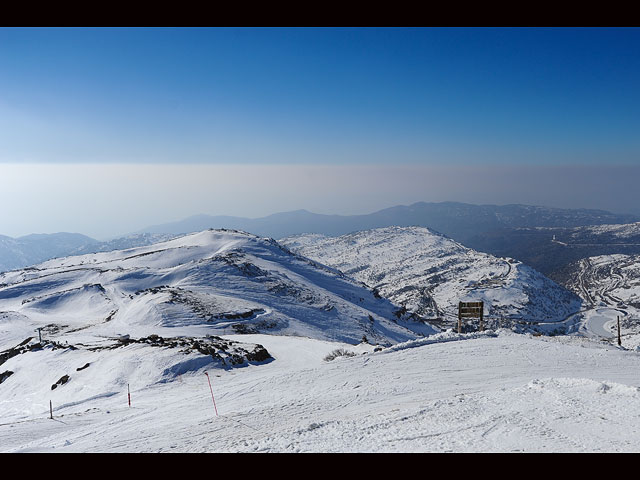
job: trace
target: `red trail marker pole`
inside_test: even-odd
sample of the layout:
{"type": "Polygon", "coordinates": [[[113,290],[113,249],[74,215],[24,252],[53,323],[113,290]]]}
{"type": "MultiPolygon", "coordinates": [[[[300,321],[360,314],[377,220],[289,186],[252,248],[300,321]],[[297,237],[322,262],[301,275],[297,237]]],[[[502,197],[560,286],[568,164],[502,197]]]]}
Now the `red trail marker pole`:
{"type": "Polygon", "coordinates": [[[207,372],[205,372],[205,374],[207,377],[209,384],[212,398],[216,415],[217,417],[218,415],[218,413],[216,405],[215,400],[212,389],[211,382],[209,376],[207,372]]]}

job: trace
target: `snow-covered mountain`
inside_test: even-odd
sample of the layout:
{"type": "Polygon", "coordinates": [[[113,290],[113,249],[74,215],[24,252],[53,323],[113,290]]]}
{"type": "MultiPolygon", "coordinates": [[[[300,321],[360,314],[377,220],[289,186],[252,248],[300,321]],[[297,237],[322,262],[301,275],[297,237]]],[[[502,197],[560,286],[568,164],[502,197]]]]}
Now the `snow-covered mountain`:
{"type": "Polygon", "coordinates": [[[68,255],[77,249],[99,243],[98,241],[81,234],[61,232],[53,234],[34,234],[16,238],[0,235],[0,271],[4,271],[12,269],[20,268],[38,263],[57,256],[68,255]]]}
{"type": "MultiPolygon", "coordinates": [[[[294,254],[273,240],[235,231],[208,231],[145,247],[52,260],[34,267],[0,274],[0,452],[293,452],[564,451],[637,451],[640,399],[637,374],[640,358],[637,352],[577,336],[538,337],[502,330],[458,335],[450,331],[419,339],[396,318],[397,307],[334,269],[294,254]],[[384,349],[372,344],[378,339],[392,345],[384,349]],[[363,332],[372,343],[358,343],[363,332]]],[[[352,249],[393,257],[415,274],[430,252],[444,251],[434,260],[446,277],[462,258],[482,256],[435,234],[406,228],[400,235],[407,249],[422,245],[409,260],[403,260],[400,244],[386,251],[384,235],[367,247],[354,239],[352,249]]],[[[471,265],[503,282],[506,293],[517,277],[518,264],[476,259],[471,265]]]]}
{"type": "Polygon", "coordinates": [[[134,335],[165,334],[192,328],[200,334],[258,332],[301,335],[317,338],[329,338],[358,343],[365,334],[371,341],[388,342],[403,341],[416,335],[397,323],[396,307],[388,301],[377,297],[363,285],[334,270],[293,254],[273,240],[238,231],[211,230],[144,247],[54,259],[33,267],[0,274],[0,311],[21,315],[38,325],[54,323],[61,331],[90,329],[94,335],[134,335]]]}
{"type": "Polygon", "coordinates": [[[376,289],[383,296],[419,315],[431,318],[442,318],[449,323],[457,319],[457,306],[459,301],[485,301],[485,316],[539,322],[558,322],[580,309],[581,302],[577,296],[531,268],[513,259],[496,257],[467,248],[447,237],[423,227],[389,227],[358,232],[337,237],[331,237],[315,234],[298,235],[279,240],[295,252],[336,268],[376,289]]]}
{"type": "Polygon", "coordinates": [[[640,222],[636,222],[625,224],[609,224],[575,227],[568,233],[570,238],[574,240],[577,244],[592,242],[599,244],[613,243],[617,240],[628,239],[632,238],[637,241],[640,241],[640,222]]]}
{"type": "Polygon", "coordinates": [[[391,302],[376,295],[362,284],[335,270],[294,254],[273,240],[238,231],[211,230],[144,247],[54,259],[33,267],[0,273],[0,404],[14,415],[30,415],[44,405],[24,401],[26,394],[49,399],[58,406],[121,392],[129,384],[142,388],[173,380],[183,373],[208,368],[229,368],[267,362],[273,358],[261,345],[243,342],[243,334],[290,335],[356,345],[364,339],[370,344],[389,345],[419,337],[421,333],[433,333],[435,329],[419,322],[407,321],[391,302]],[[224,339],[220,335],[232,335],[236,340],[224,339]]]}
{"type": "Polygon", "coordinates": [[[91,253],[108,252],[116,250],[120,250],[133,248],[141,246],[145,246],[170,240],[175,238],[180,235],[172,234],[164,234],[144,233],[142,234],[134,234],[106,241],[90,243],[79,247],[67,253],[65,256],[73,255],[73,256],[91,253]]]}
{"type": "MultiPolygon", "coordinates": [[[[563,283],[582,298],[587,311],[585,313],[585,329],[589,332],[612,339],[617,337],[617,320],[620,319],[620,329],[625,345],[640,345],[640,255],[611,254],[584,258],[570,264],[561,272],[563,283]]],[[[607,229],[607,234],[611,232],[625,234],[625,229],[607,229]]]]}
{"type": "MultiPolygon", "coordinates": [[[[558,244],[549,243],[554,233],[561,235],[569,231],[582,231],[575,226],[589,225],[610,227],[638,220],[637,216],[616,214],[599,210],[577,209],[563,209],[525,205],[476,205],[453,202],[430,203],[419,202],[411,205],[400,205],[364,215],[324,215],[302,210],[277,213],[259,218],[249,218],[225,216],[196,215],[180,221],[148,227],[134,234],[102,242],[82,235],[66,233],[31,235],[15,238],[0,235],[0,271],[25,267],[56,257],[110,251],[147,245],[168,240],[176,236],[212,228],[237,229],[275,238],[311,232],[334,236],[360,230],[392,226],[423,226],[440,232],[472,248],[499,256],[514,257],[549,275],[558,267],[585,256],[609,253],[640,253],[640,240],[626,238],[623,242],[639,244],[634,246],[617,247],[613,250],[590,250],[589,255],[576,256],[577,252],[562,252],[557,256],[558,244]],[[550,247],[552,256],[547,254],[550,247]]],[[[584,233],[592,227],[584,227],[584,233]]]]}
{"type": "Polygon", "coordinates": [[[586,306],[590,307],[607,305],[612,306],[621,305],[625,302],[637,303],[640,307],[640,291],[634,288],[636,282],[640,287],[640,256],[634,255],[613,254],[589,257],[573,262],[563,270],[563,283],[582,298],[586,306]]]}
{"type": "Polygon", "coordinates": [[[586,303],[590,305],[605,304],[611,306],[630,306],[640,309],[640,255],[631,255],[616,254],[590,257],[571,264],[567,269],[565,283],[574,291],[583,298],[586,303]]]}
{"type": "Polygon", "coordinates": [[[173,234],[161,234],[147,233],[130,235],[106,241],[99,241],[81,234],[61,232],[53,234],[34,234],[16,238],[0,235],[0,272],[27,267],[58,257],[119,250],[149,245],[172,239],[179,235],[173,234]]]}

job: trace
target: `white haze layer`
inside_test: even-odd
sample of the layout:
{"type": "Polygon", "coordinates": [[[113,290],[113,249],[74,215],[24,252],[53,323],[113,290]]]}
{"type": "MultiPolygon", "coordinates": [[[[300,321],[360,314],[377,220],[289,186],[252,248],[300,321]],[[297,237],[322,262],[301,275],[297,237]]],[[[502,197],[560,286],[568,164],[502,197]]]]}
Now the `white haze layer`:
{"type": "Polygon", "coordinates": [[[457,201],[482,204],[502,204],[517,203],[569,208],[602,208],[618,213],[633,213],[640,200],[640,194],[633,184],[640,175],[640,167],[471,165],[342,165],[206,164],[48,163],[0,163],[0,201],[3,206],[0,218],[0,234],[12,236],[63,231],[78,232],[100,239],[108,238],[138,230],[148,225],[177,220],[196,214],[227,215],[255,218],[282,211],[306,209],[316,213],[335,214],[365,214],[391,206],[419,202],[457,201]]]}

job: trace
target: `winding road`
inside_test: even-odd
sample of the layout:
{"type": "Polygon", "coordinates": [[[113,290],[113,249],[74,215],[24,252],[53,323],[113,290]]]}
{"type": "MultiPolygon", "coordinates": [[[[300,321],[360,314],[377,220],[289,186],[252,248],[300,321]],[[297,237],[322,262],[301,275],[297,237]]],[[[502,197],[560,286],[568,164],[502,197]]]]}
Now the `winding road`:
{"type": "Polygon", "coordinates": [[[615,321],[616,316],[620,316],[620,312],[616,310],[608,308],[603,308],[599,309],[596,309],[595,312],[588,314],[587,318],[585,321],[585,329],[591,334],[608,339],[616,336],[615,334],[605,329],[604,325],[608,322],[615,321]]]}

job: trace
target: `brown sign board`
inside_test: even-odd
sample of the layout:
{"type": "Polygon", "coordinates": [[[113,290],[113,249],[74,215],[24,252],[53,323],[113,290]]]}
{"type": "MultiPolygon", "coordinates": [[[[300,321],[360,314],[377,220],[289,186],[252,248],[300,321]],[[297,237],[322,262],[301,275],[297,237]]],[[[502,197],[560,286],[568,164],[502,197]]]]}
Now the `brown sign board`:
{"type": "Polygon", "coordinates": [[[483,307],[484,303],[483,301],[479,301],[477,302],[459,302],[459,306],[462,307],[483,307]]]}
{"type": "Polygon", "coordinates": [[[484,302],[459,302],[459,318],[481,318],[483,315],[484,302]]]}
{"type": "Polygon", "coordinates": [[[459,302],[458,317],[458,333],[462,333],[462,318],[480,318],[480,330],[484,331],[483,316],[484,302],[480,301],[481,302],[459,302]]]}

